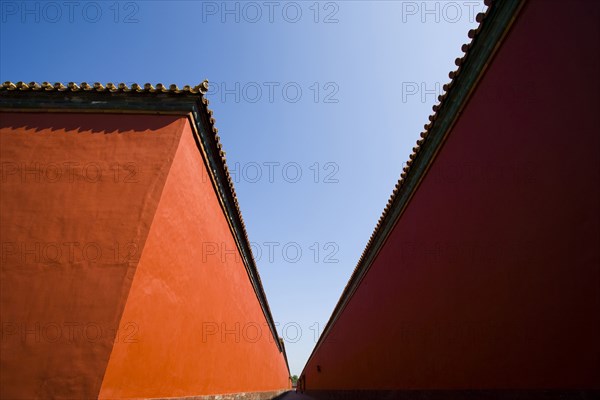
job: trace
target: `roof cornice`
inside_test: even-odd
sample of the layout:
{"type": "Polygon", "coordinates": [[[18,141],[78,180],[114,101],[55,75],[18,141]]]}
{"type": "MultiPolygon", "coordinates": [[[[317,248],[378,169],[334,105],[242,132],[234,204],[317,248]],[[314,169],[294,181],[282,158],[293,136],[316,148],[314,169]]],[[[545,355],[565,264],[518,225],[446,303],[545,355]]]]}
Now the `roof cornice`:
{"type": "Polygon", "coordinates": [[[40,84],[36,82],[25,83],[21,81],[16,83],[7,81],[0,87],[0,91],[33,92],[83,92],[106,93],[153,94],[168,93],[182,95],[204,95],[208,90],[208,81],[206,80],[195,86],[186,85],[180,89],[177,85],[173,84],[166,86],[159,82],[155,87],[149,83],[142,85],[135,83],[129,86],[124,83],[115,84],[110,82],[105,85],[99,82],[92,84],[85,82],[78,84],[74,82],[69,82],[66,86],[61,82],[57,82],[53,84],[46,82],[40,84]]]}

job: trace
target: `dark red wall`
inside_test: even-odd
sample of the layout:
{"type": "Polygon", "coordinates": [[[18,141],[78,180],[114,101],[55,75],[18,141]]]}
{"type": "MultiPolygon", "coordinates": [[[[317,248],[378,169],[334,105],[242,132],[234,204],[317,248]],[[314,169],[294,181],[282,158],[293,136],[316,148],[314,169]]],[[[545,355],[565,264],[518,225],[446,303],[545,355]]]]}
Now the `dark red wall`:
{"type": "Polygon", "coordinates": [[[599,37],[600,3],[591,1],[558,1],[536,0],[528,2],[430,169],[371,268],[326,339],[304,368],[306,389],[485,389],[600,388],[600,230],[598,206],[600,202],[600,137],[598,129],[599,37]]]}

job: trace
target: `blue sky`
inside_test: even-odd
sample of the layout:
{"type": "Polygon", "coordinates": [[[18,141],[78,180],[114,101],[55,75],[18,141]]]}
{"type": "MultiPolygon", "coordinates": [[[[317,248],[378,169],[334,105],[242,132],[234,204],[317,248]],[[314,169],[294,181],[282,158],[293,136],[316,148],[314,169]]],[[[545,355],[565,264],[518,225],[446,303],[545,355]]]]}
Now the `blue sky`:
{"type": "Polygon", "coordinates": [[[467,31],[477,25],[474,16],[485,8],[482,1],[256,1],[120,1],[26,2],[1,0],[0,5],[0,81],[125,82],[195,85],[207,77],[212,85],[208,95],[234,178],[239,201],[273,316],[285,341],[292,374],[299,374],[315,344],[319,331],[324,327],[367,242],[436,99],[454,66],[454,59],[463,55],[459,46],[469,41],[467,31]]]}

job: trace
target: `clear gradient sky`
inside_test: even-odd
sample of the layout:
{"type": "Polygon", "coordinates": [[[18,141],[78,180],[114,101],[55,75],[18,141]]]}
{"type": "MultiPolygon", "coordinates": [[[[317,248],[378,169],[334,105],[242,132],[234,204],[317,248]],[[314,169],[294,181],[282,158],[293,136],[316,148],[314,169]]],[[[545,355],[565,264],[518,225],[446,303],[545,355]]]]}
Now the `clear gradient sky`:
{"type": "Polygon", "coordinates": [[[444,83],[448,82],[462,44],[468,42],[467,31],[476,26],[475,15],[485,9],[482,1],[239,1],[0,1],[0,81],[125,82],[195,85],[207,78],[211,83],[209,94],[244,218],[273,316],[285,341],[292,375],[300,373],[333,309],[362,252],[444,83]]]}

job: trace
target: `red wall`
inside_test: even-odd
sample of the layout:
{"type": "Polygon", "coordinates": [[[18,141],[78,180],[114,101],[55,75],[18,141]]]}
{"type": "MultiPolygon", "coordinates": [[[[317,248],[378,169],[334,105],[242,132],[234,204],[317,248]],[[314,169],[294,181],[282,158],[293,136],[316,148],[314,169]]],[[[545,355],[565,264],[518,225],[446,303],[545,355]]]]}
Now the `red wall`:
{"type": "Polygon", "coordinates": [[[289,387],[286,363],[273,340],[213,188],[186,117],[100,114],[4,113],[0,115],[2,178],[0,210],[2,251],[1,282],[2,339],[1,346],[1,398],[20,399],[43,398],[121,398],[193,396],[206,394],[276,390],[289,387]],[[240,323],[239,333],[220,336],[221,322],[231,331],[240,323]],[[232,254],[213,252],[213,242],[232,254]],[[78,242],[71,257],[66,243],[78,242]],[[25,165],[42,174],[22,173],[25,165]],[[99,167],[102,171],[99,179],[94,175],[99,167]],[[96,260],[97,248],[103,254],[96,260]]]}
{"type": "Polygon", "coordinates": [[[1,314],[2,332],[0,366],[1,397],[9,399],[58,398],[92,398],[98,395],[128,292],[185,122],[174,117],[155,116],[141,117],[121,115],[2,113],[0,117],[0,134],[2,173],[0,205],[2,254],[1,259],[1,314]]]}
{"type": "Polygon", "coordinates": [[[190,126],[186,124],[135,278],[123,316],[122,325],[134,320],[140,327],[139,344],[115,343],[100,394],[104,399],[139,397],[179,397],[207,394],[281,390],[289,387],[289,375],[283,355],[278,349],[270,332],[218,201],[193,138],[190,126]]]}
{"type": "Polygon", "coordinates": [[[566,2],[537,0],[527,4],[423,181],[369,271],[328,336],[305,367],[306,389],[487,389],[600,388],[600,274],[599,270],[600,136],[597,129],[599,56],[598,51],[599,2],[581,1],[566,2]]]}

